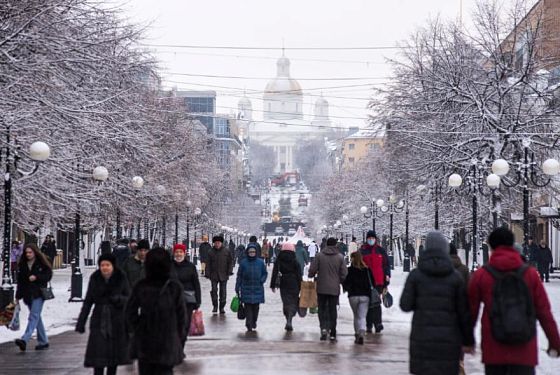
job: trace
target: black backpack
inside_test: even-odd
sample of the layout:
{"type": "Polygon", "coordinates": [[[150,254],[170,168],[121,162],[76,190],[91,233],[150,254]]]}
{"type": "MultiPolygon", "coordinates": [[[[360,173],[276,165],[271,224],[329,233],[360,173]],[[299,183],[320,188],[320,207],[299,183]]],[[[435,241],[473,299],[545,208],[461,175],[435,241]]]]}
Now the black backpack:
{"type": "Polygon", "coordinates": [[[516,270],[508,272],[501,272],[490,266],[484,266],[485,270],[493,277],[495,281],[492,292],[492,306],[490,314],[491,329],[494,339],[501,343],[510,345],[521,344],[528,342],[536,335],[536,315],[531,294],[523,276],[529,266],[525,264],[516,270]]]}

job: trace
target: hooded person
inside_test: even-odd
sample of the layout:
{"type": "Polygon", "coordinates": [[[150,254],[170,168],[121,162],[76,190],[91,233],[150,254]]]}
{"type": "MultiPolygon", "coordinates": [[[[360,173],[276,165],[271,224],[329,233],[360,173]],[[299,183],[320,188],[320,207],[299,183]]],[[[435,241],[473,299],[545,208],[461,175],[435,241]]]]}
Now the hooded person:
{"type": "Polygon", "coordinates": [[[470,316],[465,282],[460,274],[456,271],[449,254],[449,242],[440,231],[432,231],[427,234],[426,241],[426,248],[420,256],[417,268],[410,273],[406,281],[400,300],[400,306],[403,311],[414,313],[410,338],[410,360],[409,367],[410,373],[419,375],[458,374],[462,355],[462,347],[474,347],[474,335],[472,321],[470,316]]]}
{"type": "MultiPolygon", "coordinates": [[[[372,281],[377,291],[382,294],[384,289],[389,283],[391,275],[391,269],[389,259],[387,253],[384,248],[382,248],[378,242],[377,236],[375,232],[371,230],[367,232],[366,241],[360,249],[364,262],[368,267],[372,273],[374,278],[372,281]]],[[[378,333],[384,329],[382,322],[382,311],[381,306],[375,306],[368,310],[366,321],[366,330],[368,333],[372,333],[372,329],[375,325],[375,332],[378,333]]]]}
{"type": "Polygon", "coordinates": [[[337,311],[337,307],[339,303],[340,287],[344,281],[348,272],[344,258],[340,253],[336,245],[338,241],[334,238],[329,238],[326,242],[326,247],[316,256],[309,269],[308,277],[312,278],[317,277],[317,285],[318,311],[321,333],[321,341],[326,340],[328,335],[331,341],[336,341],[337,311]]]}
{"type": "Polygon", "coordinates": [[[268,274],[264,261],[257,256],[257,250],[254,246],[247,250],[247,255],[240,263],[237,275],[235,290],[245,308],[246,320],[246,326],[248,333],[256,329],[260,303],[261,304],[265,302],[264,291],[264,284],[267,278],[268,274]]]}
{"type": "Polygon", "coordinates": [[[213,246],[208,255],[208,261],[206,268],[205,276],[211,281],[211,291],[210,293],[212,301],[213,307],[212,313],[216,314],[220,309],[220,314],[225,314],[225,308],[227,301],[227,281],[229,280],[229,276],[233,274],[233,269],[234,263],[229,251],[224,245],[224,240],[223,236],[213,236],[213,246]],[[219,289],[219,300],[218,297],[218,287],[219,289]]]}
{"type": "Polygon", "coordinates": [[[87,319],[93,306],[93,311],[90,321],[89,334],[85,356],[84,367],[94,367],[94,374],[103,374],[104,368],[107,367],[107,375],[116,374],[117,366],[131,363],[128,351],[129,338],[125,328],[125,305],[130,294],[130,287],[124,272],[118,268],[116,258],[111,254],[102,254],[98,259],[98,269],[90,277],[86,296],[75,329],[78,333],[84,333],[87,319]]]}
{"type": "Polygon", "coordinates": [[[286,319],[285,330],[289,332],[293,331],[292,319],[297,313],[299,305],[299,297],[302,278],[301,268],[297,260],[294,245],[290,243],[284,243],[273,268],[270,287],[274,293],[279,287],[283,308],[283,313],[286,319]]]}
{"type": "Polygon", "coordinates": [[[295,253],[297,261],[301,270],[301,274],[303,274],[304,269],[307,264],[309,264],[309,256],[306,250],[302,241],[300,240],[299,239],[295,247],[295,253]]]}

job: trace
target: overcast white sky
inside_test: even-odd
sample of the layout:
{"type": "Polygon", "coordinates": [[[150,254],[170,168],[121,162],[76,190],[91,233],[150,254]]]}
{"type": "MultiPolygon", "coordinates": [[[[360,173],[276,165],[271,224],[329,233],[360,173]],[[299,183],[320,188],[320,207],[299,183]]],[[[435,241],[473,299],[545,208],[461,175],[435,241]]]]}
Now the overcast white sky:
{"type": "MultiPolygon", "coordinates": [[[[276,72],[276,60],[280,55],[283,41],[286,48],[286,56],[290,58],[292,77],[298,79],[305,93],[305,114],[311,116],[313,103],[321,92],[329,102],[334,123],[344,126],[363,125],[367,112],[365,108],[370,94],[370,85],[382,84],[391,71],[383,56],[392,56],[396,50],[328,51],[291,50],[290,47],[328,47],[393,46],[399,41],[406,38],[430,17],[458,18],[461,0],[276,0],[197,0],[128,0],[124,3],[125,15],[136,23],[152,23],[147,34],[149,44],[275,47],[279,50],[200,50],[165,47],[153,48],[160,62],[165,86],[196,90],[209,89],[217,91],[218,113],[228,113],[235,110],[239,98],[245,89],[252,100],[256,118],[262,118],[262,91],[267,82],[276,72]],[[242,79],[194,77],[179,74],[212,75],[246,77],[242,79]],[[361,78],[349,81],[313,80],[319,78],[343,78],[361,78]],[[362,85],[358,87],[332,88],[346,85],[362,85]],[[218,88],[209,85],[229,87],[218,88]]],[[[463,0],[463,15],[466,23],[476,0],[463,0]]],[[[123,0],[107,0],[119,2],[123,0]]]]}

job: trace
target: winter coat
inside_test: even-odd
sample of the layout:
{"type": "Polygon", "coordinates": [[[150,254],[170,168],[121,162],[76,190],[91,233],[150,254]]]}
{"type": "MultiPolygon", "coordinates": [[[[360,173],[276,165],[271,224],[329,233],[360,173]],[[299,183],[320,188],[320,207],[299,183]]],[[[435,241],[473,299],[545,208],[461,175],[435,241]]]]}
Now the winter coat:
{"type": "Polygon", "coordinates": [[[378,286],[387,286],[386,276],[391,276],[391,269],[387,253],[382,247],[377,244],[371,246],[366,243],[360,249],[360,251],[363,256],[363,260],[373,273],[375,285],[378,286]]]}
{"type": "MultiPolygon", "coordinates": [[[[517,345],[508,345],[497,342],[492,336],[490,318],[490,312],[492,308],[492,292],[495,280],[486,269],[481,268],[472,275],[468,288],[469,300],[472,316],[475,323],[478,316],[481,301],[484,305],[481,321],[482,339],[481,343],[482,351],[482,362],[489,365],[513,365],[536,366],[538,361],[537,342],[537,334],[529,342],[517,345]]],[[[557,326],[551,311],[551,307],[545,290],[537,272],[533,267],[529,267],[524,273],[524,279],[530,291],[535,309],[536,316],[548,339],[551,347],[560,349],[560,338],[557,326]]],[[[518,252],[513,248],[503,246],[494,249],[488,264],[498,271],[504,272],[516,270],[523,265],[523,261],[518,252]]]]}
{"type": "Polygon", "coordinates": [[[348,252],[348,246],[343,242],[338,242],[336,246],[337,246],[341,255],[346,256],[348,252]]]}
{"type": "Polygon", "coordinates": [[[237,263],[240,264],[242,260],[246,257],[246,250],[244,245],[239,245],[236,250],[235,254],[237,263]]]}
{"type": "Polygon", "coordinates": [[[233,271],[233,259],[228,249],[223,246],[221,248],[217,249],[213,247],[208,254],[208,258],[206,267],[205,272],[206,277],[214,281],[227,281],[230,275],[233,271]]]}
{"type": "Polygon", "coordinates": [[[200,260],[202,263],[206,263],[208,258],[208,255],[212,247],[209,242],[204,242],[200,245],[199,250],[199,254],[200,260]]]}
{"type": "Polygon", "coordinates": [[[546,268],[550,266],[553,262],[553,256],[551,250],[548,246],[544,247],[544,248],[539,246],[538,254],[537,259],[539,267],[544,268],[546,268]]]}
{"type": "Polygon", "coordinates": [[[263,259],[267,259],[269,257],[270,247],[270,246],[267,242],[265,245],[264,243],[262,247],[261,254],[263,259]]]}
{"type": "Polygon", "coordinates": [[[296,258],[296,255],[293,251],[285,250],[281,251],[275,263],[273,268],[270,286],[272,288],[276,288],[277,278],[281,273],[280,286],[281,291],[285,291],[299,295],[302,278],[302,274],[300,266],[296,258]]]}
{"type": "Polygon", "coordinates": [[[76,326],[77,332],[84,332],[87,319],[93,306],[93,311],[90,321],[89,335],[84,362],[85,367],[108,367],[131,363],[129,356],[129,342],[126,328],[124,311],[127,299],[130,294],[130,287],[125,275],[120,269],[114,268],[113,275],[106,281],[100,271],[95,271],[90,278],[86,295],[76,326]]]}
{"type": "Polygon", "coordinates": [[[319,250],[319,248],[317,244],[313,242],[309,245],[308,249],[308,253],[310,257],[310,258],[314,258],[319,250]]]}
{"type": "Polygon", "coordinates": [[[531,264],[535,264],[538,262],[539,246],[535,243],[530,244],[532,245],[528,245],[527,250],[527,254],[524,255],[528,256],[529,262],[533,263],[531,264]]]}
{"type": "Polygon", "coordinates": [[[265,302],[264,295],[264,284],[267,278],[268,274],[264,261],[257,257],[245,257],[241,263],[238,270],[235,291],[240,297],[241,303],[258,304],[265,302]]]}
{"type": "Polygon", "coordinates": [[[295,252],[297,263],[298,263],[301,270],[301,274],[303,274],[304,269],[305,265],[309,263],[309,256],[303,245],[296,247],[295,252]]]}
{"type": "Polygon", "coordinates": [[[175,279],[182,285],[185,291],[195,291],[195,297],[197,302],[195,307],[200,306],[201,302],[201,289],[197,270],[193,263],[191,263],[187,258],[183,262],[179,263],[175,261],[172,262],[172,271],[171,276],[175,279]]]}
{"type": "Polygon", "coordinates": [[[161,280],[153,280],[144,278],[135,285],[126,307],[126,320],[132,334],[131,351],[131,357],[147,363],[165,366],[174,366],[181,363],[184,357],[182,342],[186,339],[187,330],[186,323],[186,309],[184,301],[183,286],[173,279],[161,280]]]}
{"type": "Polygon", "coordinates": [[[410,372],[414,374],[458,374],[463,345],[468,346],[474,346],[474,335],[465,284],[460,274],[456,272],[448,254],[442,250],[426,249],[419,258],[418,267],[411,272],[406,281],[400,300],[400,308],[406,312],[414,311],[410,339],[410,372]]]}
{"type": "Polygon", "coordinates": [[[52,269],[41,262],[39,258],[36,258],[30,270],[26,261],[18,263],[17,288],[16,295],[16,299],[23,299],[24,303],[31,306],[32,301],[37,298],[42,297],[41,288],[46,288],[52,277],[52,269]],[[36,276],[36,280],[32,282],[28,279],[32,275],[36,276]]]}
{"type": "Polygon", "coordinates": [[[348,293],[348,297],[359,296],[371,296],[371,284],[373,280],[373,276],[370,269],[366,267],[361,269],[357,268],[351,265],[348,269],[348,273],[344,281],[343,285],[343,289],[348,293]]]}
{"type": "Polygon", "coordinates": [[[117,266],[121,267],[121,269],[123,265],[131,255],[131,254],[130,250],[128,246],[124,244],[120,244],[113,248],[112,254],[115,256],[117,262],[117,266]]]}
{"type": "Polygon", "coordinates": [[[468,267],[463,264],[459,256],[455,254],[450,255],[452,262],[452,263],[456,271],[460,272],[459,273],[462,277],[465,284],[465,286],[467,286],[469,281],[470,275],[468,267]]]}
{"type": "Polygon", "coordinates": [[[42,252],[46,255],[47,255],[51,262],[53,262],[57,254],[55,242],[44,242],[41,247],[41,252],[42,252]]]}
{"type": "Polygon", "coordinates": [[[311,279],[317,275],[317,293],[321,294],[338,296],[340,293],[340,284],[344,282],[348,271],[343,257],[336,246],[328,246],[318,254],[316,256],[311,264],[308,275],[311,279]]]}
{"type": "Polygon", "coordinates": [[[139,260],[134,257],[136,256],[130,256],[122,265],[121,267],[125,274],[131,287],[134,287],[138,281],[144,278],[145,274],[144,263],[139,260]]]}

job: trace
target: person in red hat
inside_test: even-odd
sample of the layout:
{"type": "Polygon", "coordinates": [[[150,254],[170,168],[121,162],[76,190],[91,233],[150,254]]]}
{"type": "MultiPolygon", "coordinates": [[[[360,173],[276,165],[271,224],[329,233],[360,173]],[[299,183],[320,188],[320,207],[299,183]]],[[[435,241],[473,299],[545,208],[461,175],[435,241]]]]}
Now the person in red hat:
{"type": "MultiPolygon", "coordinates": [[[[190,262],[186,254],[186,246],[183,244],[175,244],[173,248],[173,259],[171,273],[171,277],[176,279],[182,286],[183,284],[186,310],[186,328],[190,327],[191,320],[193,311],[198,309],[201,304],[201,291],[198,273],[194,264],[190,262]]],[[[183,341],[183,347],[186,342],[183,341]]]]}

